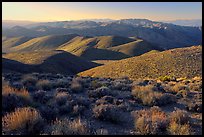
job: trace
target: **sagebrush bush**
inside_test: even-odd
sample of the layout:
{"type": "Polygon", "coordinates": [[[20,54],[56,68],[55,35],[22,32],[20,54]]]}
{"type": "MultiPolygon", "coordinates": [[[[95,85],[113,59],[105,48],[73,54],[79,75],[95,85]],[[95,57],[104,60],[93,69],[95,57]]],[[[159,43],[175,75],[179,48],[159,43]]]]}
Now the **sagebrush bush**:
{"type": "Polygon", "coordinates": [[[54,122],[51,126],[51,135],[86,135],[90,134],[89,131],[89,129],[86,122],[81,122],[83,121],[79,118],[75,119],[76,120],[71,121],[65,118],[66,119],[59,120],[55,120],[54,122]]]}
{"type": "Polygon", "coordinates": [[[71,100],[71,95],[66,92],[58,92],[58,94],[57,92],[55,96],[56,102],[59,106],[64,105],[67,101],[71,100]]]}
{"type": "Polygon", "coordinates": [[[191,135],[191,128],[189,124],[185,124],[181,125],[181,124],[175,122],[171,122],[169,125],[168,129],[167,129],[170,135],[191,135]]]}
{"type": "Polygon", "coordinates": [[[158,107],[154,107],[150,108],[150,110],[146,110],[146,109],[138,111],[135,114],[135,128],[136,132],[139,132],[139,134],[146,135],[155,135],[160,134],[165,131],[168,124],[169,123],[167,115],[158,107]]]}
{"type": "Polygon", "coordinates": [[[18,131],[18,133],[31,134],[38,134],[42,129],[43,124],[43,120],[40,114],[36,109],[28,107],[24,107],[26,108],[19,108],[17,109],[13,112],[8,114],[2,118],[3,133],[4,132],[14,131],[18,131]]]}
{"type": "Polygon", "coordinates": [[[58,79],[53,83],[53,87],[56,88],[68,88],[70,83],[70,81],[64,78],[62,79],[58,79]]]}
{"type": "Polygon", "coordinates": [[[170,116],[170,120],[171,122],[175,122],[182,125],[185,124],[189,123],[189,119],[190,119],[188,112],[184,110],[176,109],[178,110],[176,110],[172,112],[171,112],[170,116]]]}
{"type": "Polygon", "coordinates": [[[94,81],[91,81],[91,87],[93,87],[95,89],[100,87],[103,86],[101,83],[96,80],[92,80],[94,81]]]}
{"type": "Polygon", "coordinates": [[[81,78],[73,78],[71,85],[70,89],[71,87],[71,89],[74,93],[78,93],[83,91],[83,86],[82,85],[81,78]]]}
{"type": "Polygon", "coordinates": [[[98,88],[94,90],[89,91],[88,94],[89,97],[98,98],[100,98],[106,95],[112,95],[111,92],[111,90],[107,87],[101,87],[99,88],[98,88]]]}
{"type": "Polygon", "coordinates": [[[36,91],[35,94],[34,92],[32,96],[33,100],[33,101],[44,104],[48,102],[49,100],[53,98],[53,96],[45,91],[43,90],[38,90],[40,91],[36,91]]]}
{"type": "Polygon", "coordinates": [[[39,80],[36,84],[37,89],[44,90],[51,90],[53,87],[52,83],[53,85],[53,83],[48,80],[39,80]]]}
{"type": "Polygon", "coordinates": [[[52,105],[42,105],[37,109],[39,110],[42,117],[44,119],[49,122],[50,122],[56,119],[59,113],[59,107],[52,105]]]}
{"type": "Polygon", "coordinates": [[[19,96],[21,96],[26,99],[30,99],[30,95],[28,91],[24,88],[22,89],[17,89],[7,85],[4,85],[2,88],[2,95],[11,94],[15,94],[19,96]]]}
{"type": "Polygon", "coordinates": [[[158,79],[162,81],[175,81],[177,79],[175,77],[171,76],[160,76],[158,79]]]}
{"type": "Polygon", "coordinates": [[[202,103],[192,102],[188,102],[186,106],[186,108],[188,111],[195,112],[202,113],[202,103]]]}
{"type": "Polygon", "coordinates": [[[35,84],[36,84],[38,80],[37,77],[33,76],[28,74],[29,75],[25,75],[23,76],[21,81],[23,85],[27,87],[31,86],[35,86],[35,84]]]}
{"type": "Polygon", "coordinates": [[[182,83],[176,83],[178,84],[174,84],[176,85],[172,87],[173,92],[177,93],[182,90],[186,90],[184,91],[189,92],[190,91],[188,86],[182,83]]]}
{"type": "Polygon", "coordinates": [[[109,121],[113,123],[118,123],[122,121],[122,117],[120,108],[118,106],[110,104],[99,104],[101,105],[96,105],[93,109],[94,117],[100,119],[100,120],[109,121]]]}
{"type": "Polygon", "coordinates": [[[143,105],[152,106],[156,105],[160,106],[172,103],[174,103],[176,100],[175,96],[174,96],[170,94],[157,92],[153,91],[152,86],[134,86],[132,91],[132,95],[136,97],[137,98],[138,98],[142,101],[143,105]]]}
{"type": "Polygon", "coordinates": [[[2,95],[2,112],[4,113],[14,111],[16,108],[28,106],[30,103],[30,101],[26,99],[21,96],[19,96],[16,94],[9,94],[11,93],[2,95]]]}

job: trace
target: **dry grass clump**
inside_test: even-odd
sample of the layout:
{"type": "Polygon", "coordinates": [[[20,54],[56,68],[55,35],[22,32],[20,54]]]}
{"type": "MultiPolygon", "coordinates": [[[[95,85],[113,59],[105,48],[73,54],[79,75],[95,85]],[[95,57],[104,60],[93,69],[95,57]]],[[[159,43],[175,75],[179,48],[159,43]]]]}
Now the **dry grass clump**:
{"type": "Polygon", "coordinates": [[[190,117],[189,117],[187,112],[183,110],[177,109],[177,110],[172,112],[170,115],[170,123],[168,128],[168,132],[169,130],[170,134],[175,135],[189,135],[191,134],[191,130],[189,122],[190,117]]]}
{"type": "Polygon", "coordinates": [[[137,98],[138,98],[142,101],[143,105],[152,106],[156,105],[160,106],[165,105],[170,103],[174,103],[176,100],[175,96],[174,96],[170,94],[165,93],[157,92],[152,89],[153,88],[152,85],[149,85],[145,86],[134,86],[132,91],[132,95],[136,97],[137,98]]]}
{"type": "Polygon", "coordinates": [[[40,80],[36,83],[36,87],[41,90],[51,90],[52,89],[52,85],[53,83],[48,80],[40,80]]]}
{"type": "Polygon", "coordinates": [[[26,99],[30,99],[30,94],[29,93],[25,88],[21,89],[17,89],[12,87],[8,85],[3,85],[2,90],[2,95],[15,94],[22,97],[26,99]]]}
{"type": "Polygon", "coordinates": [[[29,134],[30,133],[36,134],[37,133],[42,129],[39,128],[41,128],[40,124],[42,124],[42,120],[41,116],[37,110],[33,108],[27,107],[23,108],[19,108],[17,109],[13,112],[8,114],[2,118],[3,133],[4,132],[14,131],[19,131],[20,134],[21,132],[21,131],[29,134]]]}
{"type": "Polygon", "coordinates": [[[71,85],[71,87],[70,87],[73,92],[78,93],[83,91],[82,81],[80,77],[78,78],[73,78],[71,85]]]}
{"type": "Polygon", "coordinates": [[[164,82],[165,81],[175,81],[177,79],[175,77],[171,76],[160,76],[158,79],[164,82]]]}
{"type": "Polygon", "coordinates": [[[118,123],[122,121],[121,111],[119,107],[115,105],[109,104],[99,104],[101,105],[96,105],[93,109],[94,117],[100,119],[100,120],[109,121],[113,123],[118,123]]]}
{"type": "Polygon", "coordinates": [[[66,119],[59,120],[55,120],[53,124],[51,126],[51,135],[86,135],[90,134],[89,131],[88,127],[86,122],[81,122],[83,121],[79,118],[75,119],[76,120],[71,121],[65,118],[66,119]]]}
{"type": "Polygon", "coordinates": [[[174,111],[170,114],[170,121],[173,121],[179,124],[184,124],[189,123],[189,119],[190,119],[189,115],[186,111],[178,109],[174,111]]]}
{"type": "Polygon", "coordinates": [[[175,122],[172,122],[169,124],[168,131],[171,135],[191,135],[191,129],[189,124],[186,124],[182,125],[175,122]]]}
{"type": "Polygon", "coordinates": [[[188,86],[182,83],[176,83],[178,84],[174,84],[176,85],[172,87],[173,92],[177,93],[182,90],[186,90],[188,93],[190,91],[188,86]]]}
{"type": "Polygon", "coordinates": [[[135,118],[135,128],[136,132],[138,132],[143,135],[153,135],[160,134],[165,131],[168,124],[169,123],[167,115],[158,107],[154,106],[155,107],[150,108],[150,110],[145,110],[136,111],[135,118]]]}

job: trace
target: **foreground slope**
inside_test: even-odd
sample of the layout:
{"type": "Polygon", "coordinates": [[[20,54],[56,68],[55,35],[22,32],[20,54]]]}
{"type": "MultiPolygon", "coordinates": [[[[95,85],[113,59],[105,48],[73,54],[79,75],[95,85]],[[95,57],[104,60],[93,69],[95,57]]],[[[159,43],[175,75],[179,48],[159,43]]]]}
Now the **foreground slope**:
{"type": "Polygon", "coordinates": [[[5,54],[3,55],[2,64],[3,72],[19,72],[23,73],[34,72],[56,73],[67,74],[75,74],[80,72],[97,66],[98,64],[84,60],[84,59],[78,57],[66,52],[62,51],[38,51],[34,52],[24,52],[5,54]]]}
{"type": "Polygon", "coordinates": [[[156,78],[162,76],[168,75],[172,75],[176,77],[189,77],[200,76],[202,73],[202,46],[191,46],[193,47],[183,48],[179,48],[165,51],[156,53],[147,53],[137,57],[134,57],[113,62],[106,65],[97,67],[80,73],[78,74],[82,76],[103,77],[107,77],[116,78],[120,77],[127,76],[132,79],[143,78],[147,77],[152,78],[156,78]]]}

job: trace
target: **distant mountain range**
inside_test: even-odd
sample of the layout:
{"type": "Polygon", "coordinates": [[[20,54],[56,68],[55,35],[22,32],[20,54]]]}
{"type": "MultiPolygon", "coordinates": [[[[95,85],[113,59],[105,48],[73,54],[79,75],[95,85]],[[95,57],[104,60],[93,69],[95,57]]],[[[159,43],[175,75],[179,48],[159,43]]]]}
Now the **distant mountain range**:
{"type": "Polygon", "coordinates": [[[171,23],[176,25],[187,26],[197,26],[198,27],[202,26],[202,19],[194,19],[190,20],[178,20],[168,21],[164,21],[162,22],[171,23]]]}
{"type": "Polygon", "coordinates": [[[103,21],[75,21],[71,21],[49,22],[29,24],[23,26],[15,26],[11,28],[3,28],[2,34],[4,38],[17,37],[37,37],[51,35],[57,35],[76,34],[84,37],[89,36],[93,37],[98,36],[106,36],[108,35],[126,37],[136,37],[146,41],[147,42],[163,49],[168,49],[180,47],[184,47],[194,45],[198,45],[202,43],[202,27],[181,26],[168,23],[157,22],[145,19],[121,19],[123,20],[103,21]]]}

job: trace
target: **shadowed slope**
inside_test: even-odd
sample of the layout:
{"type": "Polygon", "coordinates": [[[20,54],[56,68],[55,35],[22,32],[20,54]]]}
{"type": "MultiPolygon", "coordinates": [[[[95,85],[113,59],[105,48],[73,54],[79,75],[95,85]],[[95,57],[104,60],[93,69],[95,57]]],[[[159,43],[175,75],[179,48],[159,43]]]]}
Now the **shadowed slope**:
{"type": "Polygon", "coordinates": [[[78,74],[82,76],[103,77],[107,77],[116,78],[124,76],[127,76],[132,79],[143,78],[147,77],[152,78],[156,78],[160,76],[171,75],[172,75],[176,77],[189,77],[200,76],[202,73],[202,46],[192,46],[194,47],[182,48],[174,49],[161,52],[157,53],[147,53],[143,55],[136,57],[134,57],[113,62],[114,63],[109,63],[106,65],[97,67],[80,73],[78,74]]]}
{"type": "Polygon", "coordinates": [[[37,52],[17,53],[13,56],[8,59],[3,58],[3,70],[8,71],[12,71],[24,73],[31,72],[57,73],[66,74],[75,74],[88,69],[98,66],[98,64],[84,60],[84,59],[78,57],[66,52],[62,51],[40,51],[42,52],[37,52]],[[13,61],[15,60],[15,56],[20,58],[17,58],[18,61],[13,61]],[[30,59],[34,59],[30,61],[26,61],[30,59]],[[41,55],[43,56],[38,56],[41,55]]]}

